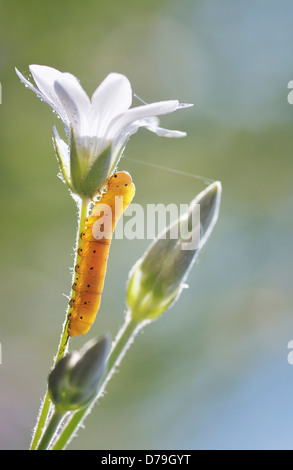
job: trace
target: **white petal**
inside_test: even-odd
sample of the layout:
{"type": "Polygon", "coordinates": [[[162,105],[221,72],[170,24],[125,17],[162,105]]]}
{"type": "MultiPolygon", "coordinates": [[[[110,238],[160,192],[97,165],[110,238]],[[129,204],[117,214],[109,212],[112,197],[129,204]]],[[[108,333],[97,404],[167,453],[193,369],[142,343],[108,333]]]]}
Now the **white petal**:
{"type": "Polygon", "coordinates": [[[124,129],[123,136],[126,135],[127,137],[133,134],[137,131],[139,127],[144,127],[149,130],[157,134],[158,136],[163,137],[178,138],[187,136],[186,132],[182,132],[177,130],[171,130],[159,127],[159,119],[156,117],[150,117],[152,118],[140,119],[132,123],[125,128],[124,129]]]}
{"type": "Polygon", "coordinates": [[[153,126],[147,125],[149,126],[143,126],[149,129],[150,131],[155,132],[158,136],[162,137],[177,138],[185,137],[187,135],[186,132],[182,132],[177,130],[173,130],[165,129],[157,126],[153,126]]]}
{"type": "Polygon", "coordinates": [[[19,72],[17,68],[15,68],[15,70],[21,81],[24,83],[26,87],[30,88],[37,96],[39,98],[51,106],[54,110],[67,125],[67,116],[64,111],[60,104],[54,103],[41,91],[36,87],[19,72]]]}
{"type": "Polygon", "coordinates": [[[41,92],[45,98],[47,103],[55,110],[64,121],[68,124],[67,116],[56,94],[54,87],[54,82],[63,75],[63,73],[54,68],[46,66],[37,65],[33,64],[29,68],[36,84],[38,88],[41,92]]]}
{"type": "Polygon", "coordinates": [[[178,109],[180,109],[192,107],[194,106],[194,104],[186,103],[179,103],[178,109]]]}
{"type": "Polygon", "coordinates": [[[126,127],[122,133],[117,134],[116,138],[112,142],[112,149],[113,153],[111,165],[112,171],[118,163],[119,160],[123,154],[127,143],[130,136],[137,132],[139,127],[144,127],[148,128],[152,130],[158,126],[159,120],[157,117],[150,117],[152,118],[141,119],[130,124],[126,127]]]}
{"type": "Polygon", "coordinates": [[[41,92],[28,80],[21,74],[17,68],[15,68],[15,70],[21,81],[23,83],[33,91],[34,91],[39,98],[44,99],[45,99],[45,97],[42,92],[41,92]]]}
{"type": "Polygon", "coordinates": [[[140,127],[144,127],[153,131],[153,129],[157,128],[157,127],[159,123],[159,119],[156,117],[148,117],[150,118],[140,119],[135,121],[131,123],[124,128],[122,133],[119,133],[120,140],[121,139],[125,139],[126,136],[127,138],[137,132],[137,131],[140,127]]]}
{"type": "Polygon", "coordinates": [[[137,107],[130,109],[124,114],[119,116],[112,121],[109,126],[108,130],[110,138],[115,138],[115,135],[122,131],[130,124],[141,119],[171,113],[178,109],[181,106],[178,100],[171,100],[167,101],[163,101],[149,104],[137,107]]]}
{"type": "Polygon", "coordinates": [[[54,89],[68,117],[71,126],[76,136],[80,136],[81,137],[90,135],[89,134],[90,100],[78,81],[74,76],[68,73],[64,73],[54,83],[54,89]]]}
{"type": "Polygon", "coordinates": [[[95,91],[92,97],[92,134],[98,135],[100,136],[104,134],[109,123],[112,119],[128,110],[132,102],[132,92],[131,85],[126,76],[116,73],[110,73],[95,91]]]}

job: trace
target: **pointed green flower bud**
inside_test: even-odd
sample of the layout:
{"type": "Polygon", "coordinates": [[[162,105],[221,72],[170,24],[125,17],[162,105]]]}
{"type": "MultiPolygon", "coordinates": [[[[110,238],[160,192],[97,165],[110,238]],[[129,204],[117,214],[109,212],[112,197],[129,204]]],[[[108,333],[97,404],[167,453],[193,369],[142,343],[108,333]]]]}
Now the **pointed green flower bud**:
{"type": "Polygon", "coordinates": [[[48,386],[51,397],[57,411],[63,413],[82,408],[88,404],[96,395],[101,380],[105,372],[106,360],[110,347],[110,339],[105,335],[98,340],[94,339],[87,342],[79,352],[75,351],[61,358],[49,375],[48,380],[48,386]]]}
{"type": "Polygon", "coordinates": [[[184,286],[185,281],[198,253],[208,239],[217,220],[219,211],[222,187],[220,182],[215,182],[202,191],[191,203],[187,212],[158,235],[142,257],[133,267],[129,276],[127,295],[127,303],[133,320],[140,322],[157,318],[166,308],[171,306],[179,297],[184,286]]]}

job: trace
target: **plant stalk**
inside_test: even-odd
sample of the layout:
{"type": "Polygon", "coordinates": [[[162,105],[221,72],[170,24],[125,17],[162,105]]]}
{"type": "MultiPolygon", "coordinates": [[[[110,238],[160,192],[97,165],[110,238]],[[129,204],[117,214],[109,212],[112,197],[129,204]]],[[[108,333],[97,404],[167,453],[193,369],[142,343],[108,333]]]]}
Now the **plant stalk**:
{"type": "Polygon", "coordinates": [[[64,413],[60,413],[56,411],[55,410],[44,432],[40,442],[37,448],[37,450],[47,450],[53,438],[55,433],[56,433],[61,422],[64,417],[64,413]]]}
{"type": "MultiPolygon", "coordinates": [[[[43,431],[45,429],[49,413],[51,409],[51,401],[48,389],[47,390],[40,409],[30,448],[30,450],[36,450],[43,431]]],[[[77,236],[76,245],[74,267],[78,261],[79,256],[78,253],[78,249],[82,242],[80,235],[83,231],[85,227],[85,219],[87,215],[88,205],[89,201],[86,199],[81,201],[80,206],[79,215],[77,236]]],[[[67,350],[69,342],[68,329],[68,308],[67,310],[65,319],[57,353],[54,359],[53,368],[62,356],[63,357],[67,350]]],[[[73,283],[77,278],[79,274],[75,273],[73,283]]]]}

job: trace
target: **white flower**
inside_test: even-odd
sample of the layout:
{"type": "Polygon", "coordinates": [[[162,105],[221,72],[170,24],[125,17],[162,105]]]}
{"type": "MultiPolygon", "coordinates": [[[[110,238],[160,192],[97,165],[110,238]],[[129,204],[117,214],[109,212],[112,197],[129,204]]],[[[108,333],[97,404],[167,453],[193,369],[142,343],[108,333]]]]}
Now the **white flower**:
{"type": "Polygon", "coordinates": [[[16,73],[24,84],[32,90],[44,101],[50,105],[63,121],[69,134],[69,146],[60,138],[56,129],[54,127],[54,135],[55,145],[66,182],[70,183],[72,176],[72,170],[70,176],[70,163],[73,135],[75,150],[80,169],[80,176],[84,178],[95,161],[109,148],[109,155],[107,172],[112,172],[121,156],[129,136],[137,132],[139,127],[145,127],[160,136],[171,137],[184,137],[186,133],[178,131],[163,129],[158,126],[159,121],[156,116],[170,113],[181,108],[192,106],[188,104],[182,104],[175,100],[164,101],[148,104],[130,109],[132,101],[132,91],[130,83],[126,76],[116,73],[110,73],[98,87],[90,99],[75,76],[69,73],[63,73],[51,67],[32,64],[29,68],[35,82],[36,87],[16,69],[16,73]]]}

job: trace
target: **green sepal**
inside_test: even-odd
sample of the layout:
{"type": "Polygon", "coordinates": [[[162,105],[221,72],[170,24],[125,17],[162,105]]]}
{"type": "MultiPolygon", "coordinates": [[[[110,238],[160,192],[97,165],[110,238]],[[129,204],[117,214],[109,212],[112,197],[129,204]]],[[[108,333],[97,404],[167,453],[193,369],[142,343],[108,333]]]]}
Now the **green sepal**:
{"type": "Polygon", "coordinates": [[[72,131],[71,130],[70,143],[70,167],[71,179],[73,187],[73,191],[77,194],[81,196],[82,196],[81,189],[82,173],[79,159],[76,146],[74,135],[72,131]]]}
{"type": "Polygon", "coordinates": [[[111,164],[112,152],[111,145],[109,145],[96,159],[85,176],[82,179],[80,187],[80,195],[87,198],[91,198],[95,196],[104,186],[110,171],[111,164]]]}
{"type": "MultiPolygon", "coordinates": [[[[131,318],[138,322],[153,320],[161,315],[176,299],[179,293],[179,288],[168,295],[158,296],[152,289],[148,287],[144,281],[142,272],[138,270],[134,270],[128,281],[128,287],[126,300],[131,312],[131,318]]],[[[156,282],[156,279],[154,279],[154,286],[156,282]]]]}
{"type": "Polygon", "coordinates": [[[69,190],[73,190],[73,188],[70,179],[70,169],[68,164],[66,164],[66,161],[68,157],[67,155],[62,155],[62,151],[63,153],[65,146],[67,151],[68,147],[66,143],[61,139],[55,126],[54,125],[53,132],[53,144],[55,152],[56,157],[58,162],[61,173],[62,174],[58,175],[62,181],[71,189],[69,190]],[[62,148],[63,145],[64,148],[62,148]]]}

